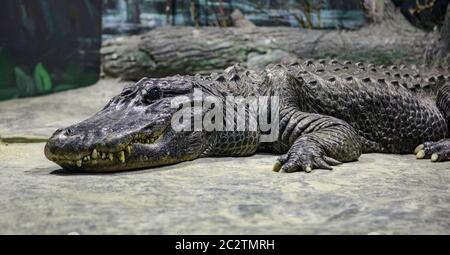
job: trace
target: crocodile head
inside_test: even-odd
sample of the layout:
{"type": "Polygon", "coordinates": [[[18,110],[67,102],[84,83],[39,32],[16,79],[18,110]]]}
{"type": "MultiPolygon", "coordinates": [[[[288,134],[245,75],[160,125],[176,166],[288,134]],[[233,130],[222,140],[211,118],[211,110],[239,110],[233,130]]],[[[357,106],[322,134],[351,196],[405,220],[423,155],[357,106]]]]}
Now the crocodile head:
{"type": "Polygon", "coordinates": [[[45,147],[45,154],[48,159],[69,170],[104,172],[109,171],[117,171],[165,165],[195,159],[204,151],[207,138],[203,132],[177,132],[172,128],[171,121],[173,115],[179,109],[170,106],[174,99],[191,101],[194,80],[190,77],[176,76],[162,79],[152,79],[144,78],[134,85],[127,87],[118,95],[112,98],[108,104],[100,111],[86,120],[63,129],[58,129],[50,138],[45,147]]]}

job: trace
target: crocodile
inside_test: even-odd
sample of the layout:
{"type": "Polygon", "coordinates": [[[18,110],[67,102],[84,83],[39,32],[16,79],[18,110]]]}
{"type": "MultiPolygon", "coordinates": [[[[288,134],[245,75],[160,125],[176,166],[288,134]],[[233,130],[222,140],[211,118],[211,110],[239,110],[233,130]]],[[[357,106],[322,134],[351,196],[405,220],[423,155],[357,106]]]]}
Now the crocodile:
{"type": "MultiPolygon", "coordinates": [[[[338,60],[300,60],[287,64],[271,64],[262,71],[249,70],[238,65],[231,66],[222,72],[205,75],[172,76],[163,78],[143,78],[133,85],[125,87],[121,93],[110,100],[104,108],[91,117],[79,123],[55,131],[45,145],[45,156],[67,170],[82,171],[106,172],[148,168],[188,161],[203,157],[236,156],[248,156],[261,151],[279,155],[272,169],[277,172],[310,172],[314,169],[331,169],[337,165],[358,160],[361,154],[373,152],[403,154],[414,153],[417,159],[428,159],[433,162],[450,161],[450,76],[437,72],[422,71],[417,68],[401,65],[390,66],[338,60]],[[277,135],[270,141],[261,138],[268,132],[246,127],[238,129],[236,124],[225,130],[198,128],[189,129],[189,119],[203,118],[213,111],[215,104],[196,109],[196,101],[205,100],[207,96],[225,104],[230,96],[279,98],[277,104],[267,99],[259,108],[277,112],[277,135]],[[191,105],[185,130],[177,130],[172,123],[174,118],[181,110],[180,105],[191,105]],[[203,92],[201,99],[194,97],[196,88],[203,92]],[[173,106],[174,101],[184,103],[173,106]]],[[[268,122],[271,117],[259,117],[254,120],[258,126],[264,121],[268,122]]],[[[243,106],[243,115],[250,116],[250,108],[243,106]]],[[[213,123],[224,123],[219,118],[213,123]]]]}

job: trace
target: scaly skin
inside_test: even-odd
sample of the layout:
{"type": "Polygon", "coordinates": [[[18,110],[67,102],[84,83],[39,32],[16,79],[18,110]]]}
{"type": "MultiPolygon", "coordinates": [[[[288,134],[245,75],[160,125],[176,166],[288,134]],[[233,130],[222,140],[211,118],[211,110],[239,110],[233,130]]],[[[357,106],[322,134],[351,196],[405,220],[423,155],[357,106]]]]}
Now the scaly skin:
{"type": "MultiPolygon", "coordinates": [[[[449,125],[450,121],[450,76],[426,74],[403,66],[378,66],[346,62],[342,63],[334,60],[329,62],[308,60],[287,65],[271,65],[263,72],[259,73],[236,66],[228,68],[221,74],[212,74],[208,76],[177,76],[159,79],[144,78],[115,97],[99,112],[87,120],[55,132],[49,140],[45,148],[46,157],[68,170],[108,172],[159,166],[210,156],[248,156],[259,150],[282,154],[275,164],[273,170],[285,172],[303,171],[308,172],[315,168],[329,169],[338,164],[357,160],[362,153],[372,152],[395,153],[416,153],[417,158],[429,158],[433,161],[445,161],[450,159],[449,125]],[[261,142],[262,133],[247,128],[243,131],[232,130],[224,132],[200,130],[176,132],[171,125],[171,119],[178,109],[170,107],[174,98],[190,105],[196,100],[193,94],[194,88],[200,88],[206,95],[222,102],[227,102],[227,95],[242,96],[276,96],[280,97],[279,116],[279,135],[274,142],[261,142]]],[[[210,113],[211,107],[194,111],[192,119],[201,118],[210,113]]],[[[267,110],[274,106],[265,103],[267,110]]]]}

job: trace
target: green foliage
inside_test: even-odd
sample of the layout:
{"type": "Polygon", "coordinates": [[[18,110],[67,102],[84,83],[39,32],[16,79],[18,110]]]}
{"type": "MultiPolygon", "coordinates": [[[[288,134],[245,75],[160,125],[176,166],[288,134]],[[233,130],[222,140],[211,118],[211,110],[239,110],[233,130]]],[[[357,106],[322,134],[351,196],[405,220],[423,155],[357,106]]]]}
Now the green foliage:
{"type": "Polygon", "coordinates": [[[35,85],[32,78],[28,75],[19,67],[15,67],[14,70],[15,75],[16,79],[16,85],[19,90],[21,95],[30,96],[34,94],[35,90],[35,85]]]}
{"type": "Polygon", "coordinates": [[[18,89],[21,96],[31,96],[37,93],[49,93],[52,89],[52,84],[51,79],[47,71],[41,63],[39,63],[35,66],[34,73],[34,79],[30,76],[23,70],[19,67],[14,67],[14,72],[16,80],[16,85],[18,89]]]}
{"type": "Polygon", "coordinates": [[[41,93],[50,92],[52,88],[52,84],[51,79],[48,73],[44,67],[41,63],[38,63],[35,68],[34,73],[34,79],[38,92],[41,93]]]}
{"type": "Polygon", "coordinates": [[[323,7],[323,1],[321,0],[317,1],[313,0],[302,0],[298,1],[297,5],[292,6],[292,7],[301,9],[303,13],[303,16],[295,13],[291,13],[294,18],[298,21],[300,27],[305,28],[311,28],[315,27],[320,28],[321,26],[321,11],[323,7]],[[314,22],[315,24],[313,17],[314,12],[316,14],[317,20],[315,25],[314,22]]]}

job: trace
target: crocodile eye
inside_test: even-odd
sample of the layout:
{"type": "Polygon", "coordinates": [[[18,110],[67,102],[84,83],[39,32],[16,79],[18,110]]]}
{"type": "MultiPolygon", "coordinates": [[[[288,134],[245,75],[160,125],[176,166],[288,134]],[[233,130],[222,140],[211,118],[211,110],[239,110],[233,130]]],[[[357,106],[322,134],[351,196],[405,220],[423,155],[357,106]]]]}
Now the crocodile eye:
{"type": "Polygon", "coordinates": [[[144,97],[146,101],[153,101],[159,99],[161,96],[161,89],[160,91],[159,87],[154,87],[144,93],[144,97]]]}

